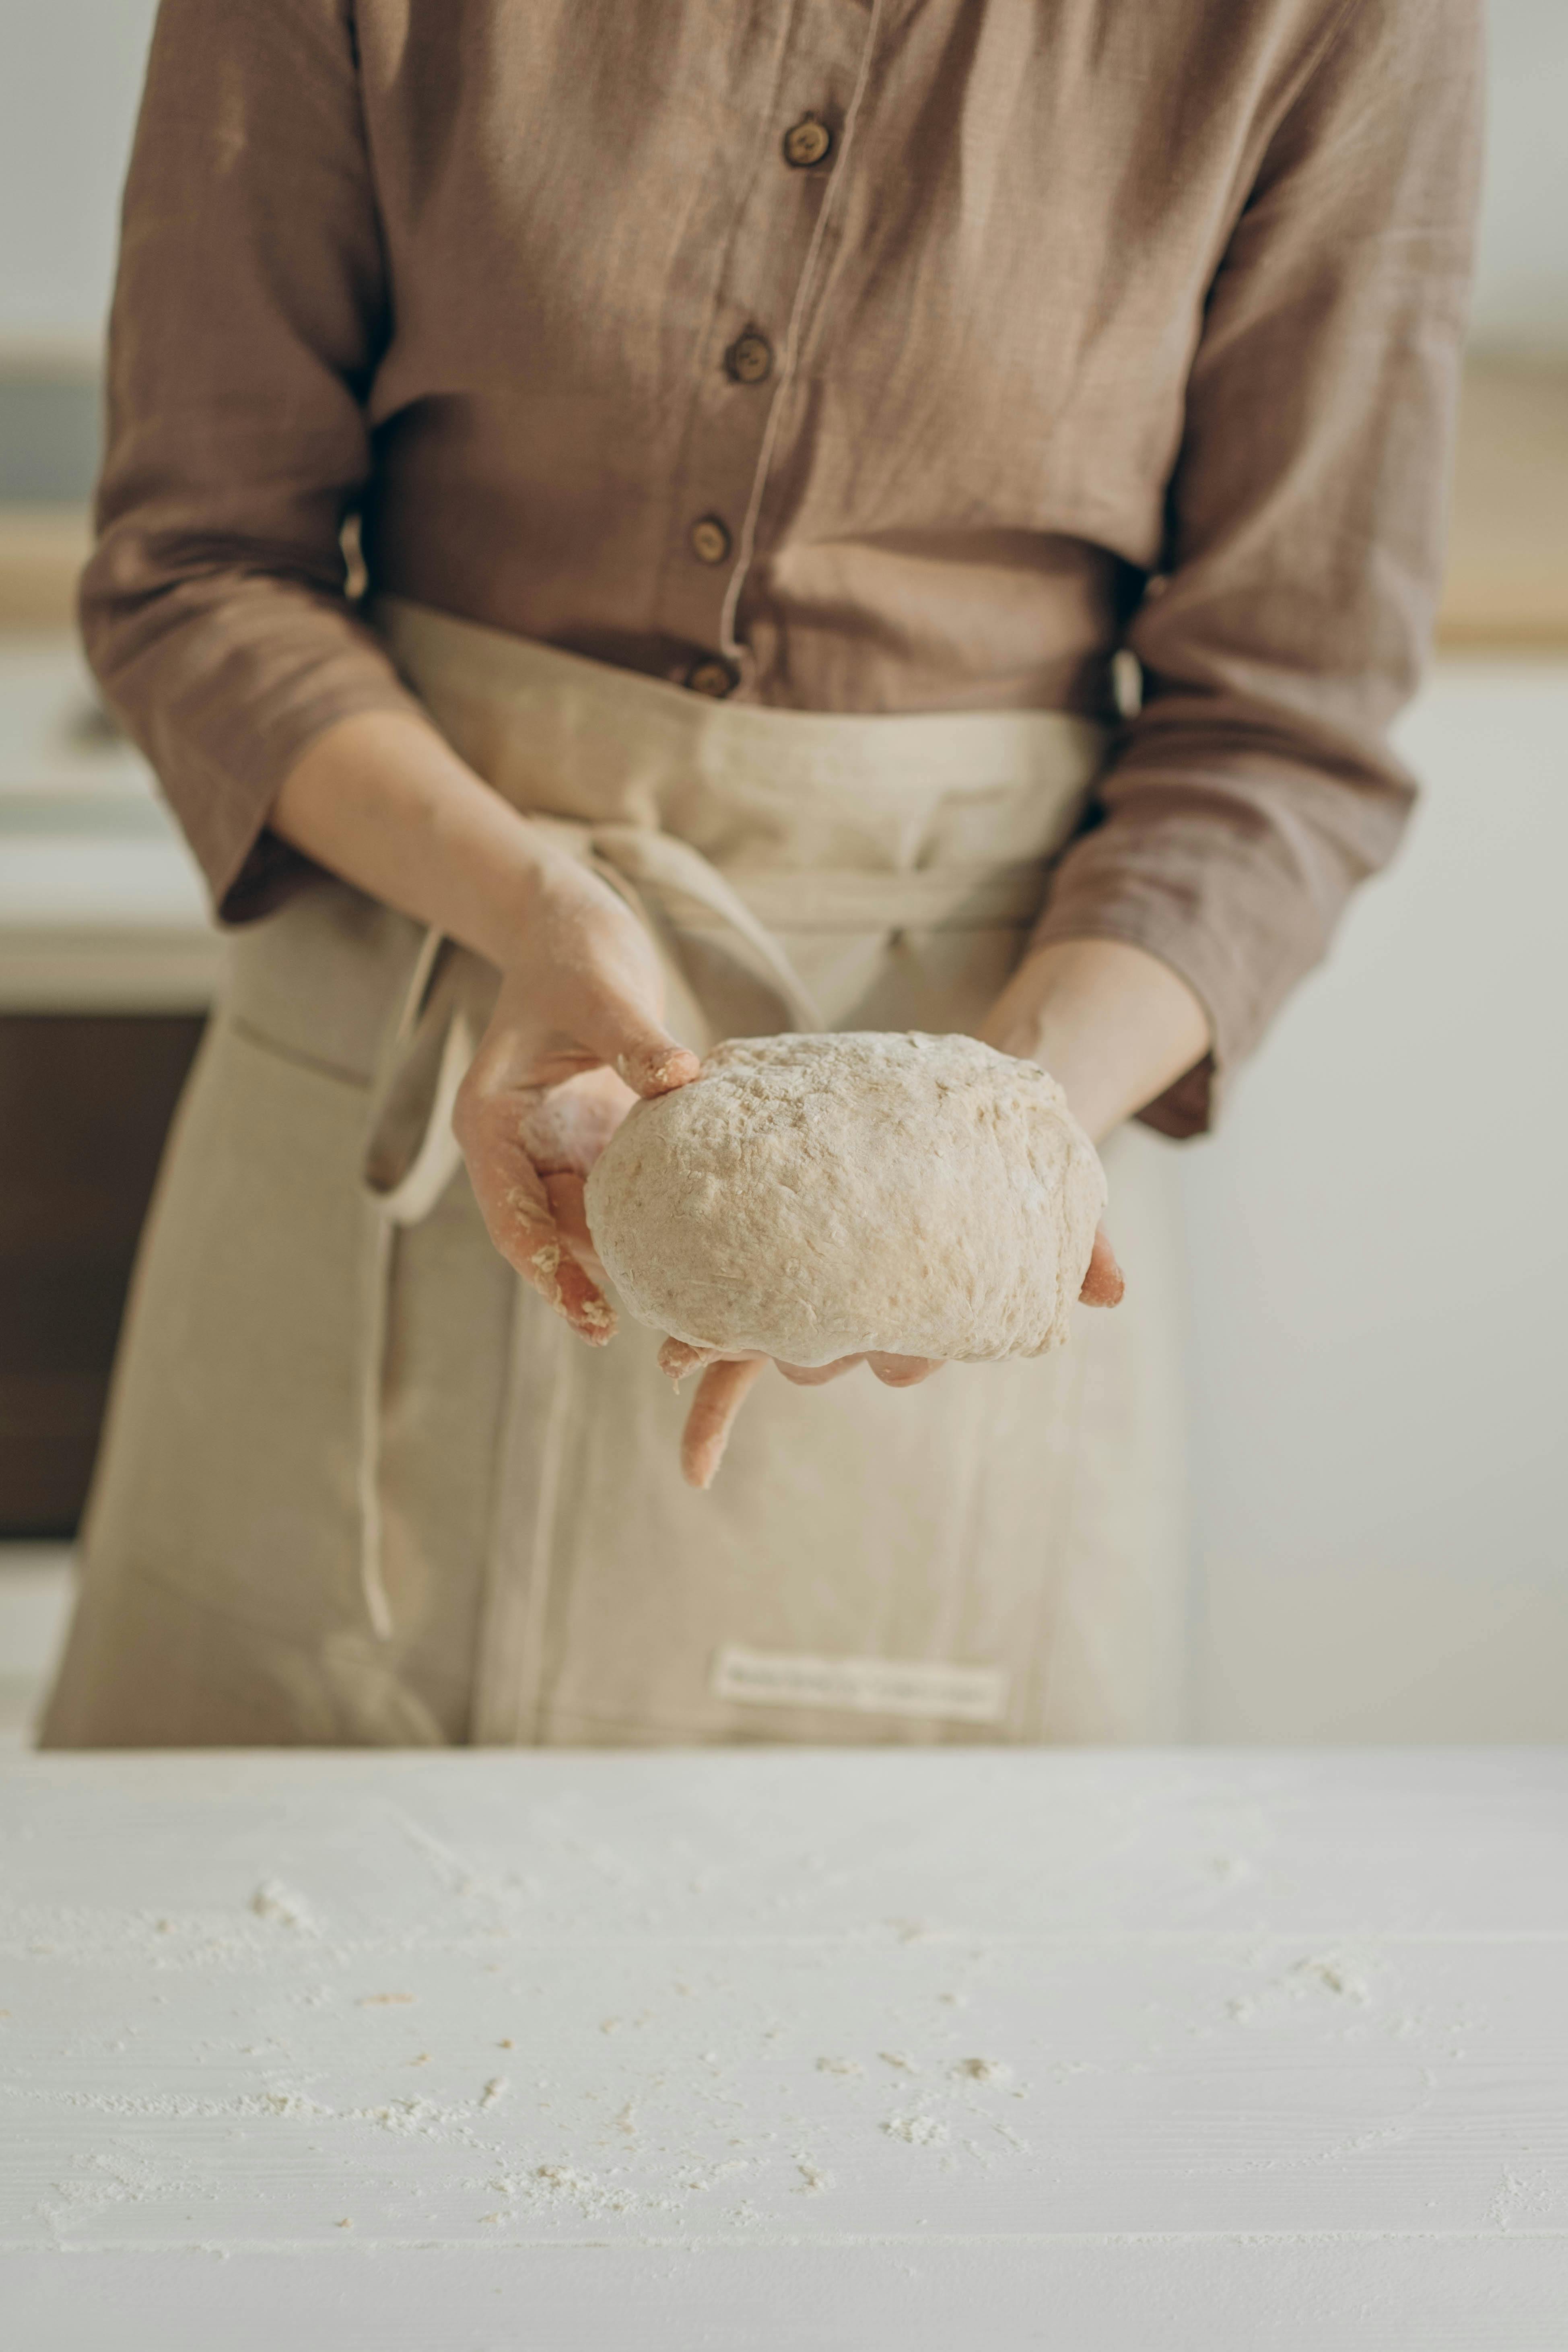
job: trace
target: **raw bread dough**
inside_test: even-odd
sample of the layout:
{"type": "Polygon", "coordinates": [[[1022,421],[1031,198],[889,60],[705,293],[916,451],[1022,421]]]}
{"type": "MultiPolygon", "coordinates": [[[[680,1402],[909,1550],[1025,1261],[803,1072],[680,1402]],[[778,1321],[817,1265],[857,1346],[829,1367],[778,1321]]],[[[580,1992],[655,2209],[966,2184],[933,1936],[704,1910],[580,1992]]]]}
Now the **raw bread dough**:
{"type": "Polygon", "coordinates": [[[967,1036],[872,1032],[728,1041],[710,1054],[700,1081],[635,1107],[592,1171],[585,1192],[588,1223],[604,1265],[633,1317],[697,1348],[759,1351],[801,1368],[869,1350],[962,1360],[1038,1355],[1065,1339],[1107,1194],[1099,1159],[1049,1075],[967,1036]]]}

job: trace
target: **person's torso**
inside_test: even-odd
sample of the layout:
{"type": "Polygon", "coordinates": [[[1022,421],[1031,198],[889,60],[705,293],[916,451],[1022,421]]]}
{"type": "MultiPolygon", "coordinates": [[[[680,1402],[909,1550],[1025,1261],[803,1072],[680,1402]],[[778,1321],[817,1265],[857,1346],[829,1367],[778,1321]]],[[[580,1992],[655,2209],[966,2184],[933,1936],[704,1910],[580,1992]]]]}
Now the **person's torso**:
{"type": "Polygon", "coordinates": [[[598,658],[779,707],[854,711],[1020,706],[1106,711],[1109,654],[1161,551],[1166,498],[1206,294],[1267,141],[1338,13],[1324,1],[899,0],[361,0],[356,17],[366,129],[390,277],[390,338],[368,395],[377,450],[365,534],[374,586],[598,658]]]}

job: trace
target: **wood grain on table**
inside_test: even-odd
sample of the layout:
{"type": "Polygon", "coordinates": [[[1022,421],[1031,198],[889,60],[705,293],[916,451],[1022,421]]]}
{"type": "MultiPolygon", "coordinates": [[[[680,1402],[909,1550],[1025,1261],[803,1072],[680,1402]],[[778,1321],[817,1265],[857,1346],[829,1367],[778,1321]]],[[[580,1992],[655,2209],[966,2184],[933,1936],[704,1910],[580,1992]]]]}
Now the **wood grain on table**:
{"type": "Polygon", "coordinates": [[[1353,1755],[753,1752],[19,1759],[0,1775],[0,2300],[26,2352],[222,2345],[224,2352],[537,2346],[544,2352],[1058,2346],[1066,2351],[1562,2352],[1568,2321],[1568,1754],[1535,1750],[1353,1755]]]}

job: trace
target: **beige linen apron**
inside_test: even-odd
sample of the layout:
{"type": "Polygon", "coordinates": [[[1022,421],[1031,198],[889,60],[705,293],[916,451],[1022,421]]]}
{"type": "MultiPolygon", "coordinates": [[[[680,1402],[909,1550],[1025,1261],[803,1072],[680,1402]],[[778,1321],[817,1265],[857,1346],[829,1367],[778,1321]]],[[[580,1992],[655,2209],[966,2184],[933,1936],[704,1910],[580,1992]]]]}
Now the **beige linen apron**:
{"type": "MultiPolygon", "coordinates": [[[[1139,1129],[1111,1139],[1110,1225],[1130,1284],[1121,1309],[1079,1315],[1071,1346],[1032,1362],[960,1367],[901,1393],[858,1371],[824,1391],[766,1376],[751,1395],[711,1492],[684,1486],[676,1454],[684,1406],[655,1367],[658,1336],[629,1322],[603,1351],[579,1343],[490,1249],[449,1135],[449,1101],[495,989],[485,965],[326,879],[237,939],[231,980],[183,1103],[142,1247],[86,1538],[83,1594],[45,1728],[46,1745],[579,1743],[1161,1739],[1181,1729],[1185,1538],[1179,1397],[1180,1263],[1165,1149],[1139,1129]]],[[[972,1029],[1011,971],[1104,751],[1102,730],[1069,716],[1026,712],[835,718],[724,704],[395,601],[377,614],[396,659],[454,746],[511,803],[547,822],[637,908],[663,950],[673,1029],[690,1044],[795,1026],[972,1029]]]]}

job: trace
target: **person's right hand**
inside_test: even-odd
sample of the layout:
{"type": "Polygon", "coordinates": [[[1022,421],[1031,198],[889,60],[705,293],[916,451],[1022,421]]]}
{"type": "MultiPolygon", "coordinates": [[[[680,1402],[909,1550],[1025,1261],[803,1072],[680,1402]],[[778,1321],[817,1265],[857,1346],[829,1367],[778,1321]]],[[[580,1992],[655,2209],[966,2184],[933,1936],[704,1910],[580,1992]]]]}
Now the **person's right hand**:
{"type": "Polygon", "coordinates": [[[489,1236],[502,1255],[589,1344],[604,1344],[616,1328],[584,1214],[583,1187],[594,1161],[637,1098],[672,1091],[700,1076],[700,1061],[663,1028],[664,982],[656,947],[635,915],[595,875],[559,850],[547,849],[517,927],[515,951],[505,964],[494,1013],[458,1096],[452,1122],[489,1236]]]}
{"type": "Polygon", "coordinates": [[[421,713],[395,709],[357,712],[328,728],[303,751],[281,786],[268,818],[274,833],[361,890],[466,946],[501,973],[500,995],[479,1051],[459,1093],[453,1123],[489,1232],[498,1249],[587,1342],[602,1345],[615,1328],[583,1214],[582,1184],[597,1154],[637,1097],[662,1094],[700,1076],[700,1063],[663,1027],[663,974],[655,945],[635,915],[606,884],[481,781],[421,713]]]}
{"type": "MultiPolygon", "coordinates": [[[[704,1490],[712,1483],[742,1403],[770,1359],[756,1353],[729,1353],[669,1338],[660,1349],[659,1365],[678,1386],[692,1370],[701,1373],[683,1432],[680,1452],[682,1473],[689,1484],[704,1490]]],[[[942,1360],[873,1351],[839,1358],[817,1368],[801,1368],[774,1360],[776,1370],[795,1385],[810,1388],[830,1384],[863,1363],[883,1385],[900,1389],[916,1386],[943,1368],[942,1360]]],[[[1079,1294],[1080,1304],[1097,1307],[1115,1307],[1124,1296],[1124,1278],[1104,1228],[1098,1227],[1079,1294]]]]}

